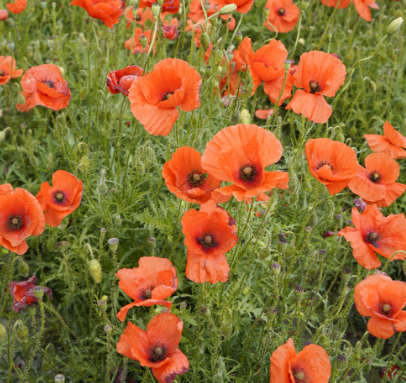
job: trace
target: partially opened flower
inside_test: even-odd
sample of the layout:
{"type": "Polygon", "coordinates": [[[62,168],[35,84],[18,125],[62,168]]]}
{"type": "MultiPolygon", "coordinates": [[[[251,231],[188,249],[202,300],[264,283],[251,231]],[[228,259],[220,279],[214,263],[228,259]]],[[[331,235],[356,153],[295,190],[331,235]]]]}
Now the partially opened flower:
{"type": "Polygon", "coordinates": [[[131,51],[133,53],[131,54],[138,53],[143,53],[145,49],[145,53],[149,50],[149,46],[151,38],[151,30],[148,30],[144,31],[140,28],[136,28],[134,32],[134,36],[129,39],[125,42],[125,48],[131,51]],[[147,40],[147,44],[146,44],[145,48],[142,45],[140,39],[144,36],[147,40]]]}
{"type": "Polygon", "coordinates": [[[372,19],[370,8],[377,9],[379,9],[379,7],[375,0],[353,0],[354,5],[359,15],[365,20],[369,22],[373,20],[372,19]]]}
{"type": "Polygon", "coordinates": [[[332,114],[332,110],[324,98],[324,96],[330,97],[334,97],[339,88],[344,84],[346,73],[345,65],[337,58],[327,53],[319,51],[312,51],[303,54],[300,58],[297,72],[295,74],[295,86],[302,89],[297,89],[292,99],[286,107],[287,111],[291,109],[297,114],[302,114],[303,116],[316,123],[326,123],[332,114]]]}
{"type": "Polygon", "coordinates": [[[254,3],[254,0],[218,0],[218,9],[220,9],[230,4],[235,4],[237,7],[236,11],[242,14],[244,14],[248,12],[252,7],[254,3]]]}
{"type": "Polygon", "coordinates": [[[131,105],[131,112],[150,134],[167,136],[169,134],[179,115],[178,107],[184,111],[190,111],[200,107],[200,88],[202,81],[198,72],[185,61],[178,59],[165,59],[156,64],[152,72],[145,76],[134,80],[130,89],[129,98],[131,105]]]}
{"type": "MultiPolygon", "coordinates": [[[[169,21],[170,20],[162,20],[162,27],[164,35],[164,37],[170,40],[174,40],[179,37],[178,26],[178,20],[177,18],[173,18],[169,21]]],[[[163,16],[160,18],[163,19],[163,16]]]]}
{"type": "Polygon", "coordinates": [[[350,147],[340,142],[324,138],[319,138],[315,139],[311,139],[305,144],[306,156],[311,175],[327,187],[331,195],[337,194],[341,191],[351,182],[357,171],[357,159],[355,151],[350,147]]]}
{"type": "MultiPolygon", "coordinates": [[[[174,14],[178,12],[180,8],[180,0],[164,0],[164,1],[161,7],[162,7],[162,12],[166,12],[169,13],[174,14]]],[[[140,0],[139,4],[139,8],[151,8],[152,4],[154,4],[158,2],[155,0],[140,0]]]]}
{"type": "MultiPolygon", "coordinates": [[[[374,269],[380,267],[381,263],[375,253],[377,253],[384,257],[389,259],[397,251],[401,250],[406,251],[406,220],[403,214],[391,215],[384,217],[380,210],[374,205],[367,205],[365,211],[361,215],[356,208],[352,208],[352,220],[355,227],[346,227],[339,232],[338,236],[344,236],[347,241],[350,242],[353,249],[353,255],[359,264],[367,269],[374,269]]],[[[405,253],[398,253],[392,259],[396,259],[405,260],[405,253]]]]}
{"type": "Polygon", "coordinates": [[[399,281],[394,281],[389,277],[383,274],[377,274],[369,276],[355,286],[354,297],[355,305],[360,315],[370,318],[367,325],[367,328],[370,334],[378,338],[385,339],[389,338],[397,332],[402,332],[406,331],[406,311],[402,311],[406,303],[406,283],[399,281]]]}
{"type": "Polygon", "coordinates": [[[4,9],[0,9],[0,21],[2,21],[7,20],[8,16],[8,11],[4,9]]]}
{"type": "Polygon", "coordinates": [[[15,14],[19,14],[25,10],[27,4],[27,0],[15,0],[14,3],[6,3],[6,7],[7,7],[9,11],[15,14]]]}
{"type": "Polygon", "coordinates": [[[89,16],[95,19],[99,19],[109,28],[113,28],[115,24],[119,23],[120,17],[123,13],[121,1],[117,0],[73,0],[69,5],[76,5],[86,10],[89,16]]]}
{"type": "Polygon", "coordinates": [[[25,104],[17,104],[16,107],[19,111],[27,111],[39,105],[55,110],[59,110],[67,107],[71,98],[71,93],[67,82],[63,77],[59,68],[53,64],[44,64],[39,66],[28,69],[23,76],[21,80],[21,85],[23,89],[22,93],[25,99],[25,104]]]}
{"type": "MultiPolygon", "coordinates": [[[[332,7],[334,8],[337,6],[338,0],[321,0],[322,4],[328,7],[332,7]]],[[[351,1],[352,0],[341,0],[339,5],[338,8],[339,9],[344,9],[348,7],[350,5],[351,1]]]]}
{"type": "Polygon", "coordinates": [[[23,73],[23,69],[20,69],[16,70],[16,61],[10,56],[0,56],[0,85],[4,85],[5,84],[12,78],[20,77],[23,73]]]}
{"type": "Polygon", "coordinates": [[[122,93],[128,96],[129,90],[134,79],[143,76],[143,69],[135,65],[131,65],[121,70],[115,70],[108,73],[106,82],[107,84],[107,90],[112,94],[122,93]]]}
{"type": "Polygon", "coordinates": [[[403,194],[406,189],[406,185],[396,182],[399,176],[400,172],[399,164],[388,155],[384,153],[372,153],[365,158],[365,168],[358,164],[356,175],[352,180],[349,185],[350,190],[361,197],[366,203],[370,204],[375,203],[379,207],[388,207],[399,197],[403,194]]]}
{"type": "Polygon", "coordinates": [[[144,27],[147,20],[154,21],[153,16],[151,11],[150,8],[137,8],[137,12],[135,17],[134,19],[133,10],[133,6],[130,6],[125,8],[124,12],[123,12],[125,16],[127,21],[126,27],[128,30],[131,24],[131,23],[135,21],[138,25],[139,24],[144,27]]]}
{"type": "MultiPolygon", "coordinates": [[[[293,30],[298,21],[300,17],[300,10],[298,6],[294,4],[292,0],[268,0],[265,6],[269,11],[268,20],[271,25],[280,33],[285,33],[293,30]]],[[[265,19],[264,25],[270,30],[274,31],[265,19]]]]}
{"type": "Polygon", "coordinates": [[[402,149],[406,147],[406,137],[405,137],[397,131],[394,128],[387,120],[383,125],[384,132],[384,136],[380,135],[368,134],[364,135],[367,141],[370,148],[375,152],[384,153],[390,156],[394,159],[401,159],[406,158],[406,151],[402,149]]]}
{"type": "Polygon", "coordinates": [[[321,346],[313,344],[307,345],[297,354],[291,337],[285,344],[277,348],[271,356],[270,377],[270,383],[303,383],[307,382],[322,383],[328,383],[331,375],[331,365],[329,357],[325,351],[321,346]]]}
{"type": "Polygon", "coordinates": [[[117,352],[130,359],[139,361],[142,367],[150,367],[155,378],[161,383],[171,383],[176,379],[177,375],[182,375],[189,370],[189,362],[186,357],[178,348],[183,328],[183,323],[177,316],[171,313],[161,313],[151,319],[145,331],[129,322],[117,345],[117,352]]]}
{"type": "Polygon", "coordinates": [[[54,227],[59,226],[63,219],[79,207],[81,201],[83,190],[82,180],[81,182],[75,176],[68,172],[61,170],[57,170],[52,176],[52,180],[53,186],[51,187],[48,182],[42,183],[41,188],[36,197],[45,212],[45,220],[48,225],[54,227]]]}
{"type": "Polygon", "coordinates": [[[215,190],[227,197],[234,196],[238,201],[249,200],[256,196],[258,200],[266,201],[270,199],[264,192],[269,191],[276,187],[287,190],[289,178],[288,173],[279,171],[267,172],[264,168],[279,161],[283,153],[283,149],[281,144],[274,134],[256,125],[250,124],[240,124],[225,128],[215,135],[212,141],[208,142],[202,157],[202,166],[211,174],[218,179],[234,184],[215,190]]]}
{"type": "Polygon", "coordinates": [[[120,321],[124,321],[129,310],[133,307],[144,306],[148,307],[154,305],[162,305],[170,309],[172,305],[171,302],[165,300],[177,290],[178,285],[178,281],[176,269],[168,259],[151,256],[149,257],[141,257],[139,261],[139,267],[131,269],[122,269],[118,271],[116,275],[119,280],[119,285],[120,289],[135,301],[127,305],[120,309],[117,317],[120,321]]]}
{"type": "Polygon", "coordinates": [[[41,234],[45,228],[45,218],[41,206],[32,194],[23,189],[17,188],[13,191],[11,184],[0,185],[0,244],[7,249],[20,255],[24,254],[29,249],[25,239],[32,235],[37,236],[41,234]]]}

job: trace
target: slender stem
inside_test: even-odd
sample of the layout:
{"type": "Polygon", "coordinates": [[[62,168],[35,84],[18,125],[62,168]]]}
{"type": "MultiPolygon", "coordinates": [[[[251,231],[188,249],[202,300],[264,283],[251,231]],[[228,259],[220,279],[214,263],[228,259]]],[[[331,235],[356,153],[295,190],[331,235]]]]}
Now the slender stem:
{"type": "Polygon", "coordinates": [[[320,50],[323,43],[325,37],[328,31],[330,24],[333,19],[336,12],[340,4],[341,0],[338,0],[335,8],[328,22],[326,27],[319,45],[317,50],[320,50]]]}

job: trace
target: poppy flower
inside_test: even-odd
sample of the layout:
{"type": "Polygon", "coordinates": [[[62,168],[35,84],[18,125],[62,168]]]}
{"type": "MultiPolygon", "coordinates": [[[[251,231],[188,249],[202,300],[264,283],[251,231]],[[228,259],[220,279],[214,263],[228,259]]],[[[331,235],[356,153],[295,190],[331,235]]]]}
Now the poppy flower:
{"type": "Polygon", "coordinates": [[[19,111],[27,111],[39,105],[55,110],[59,110],[67,107],[71,98],[71,93],[67,83],[63,77],[59,68],[53,64],[44,64],[39,66],[33,67],[26,71],[21,80],[21,85],[23,89],[22,93],[25,99],[25,104],[17,104],[16,107],[19,111]]]}
{"type": "Polygon", "coordinates": [[[202,157],[202,167],[218,179],[234,184],[217,189],[216,191],[230,198],[232,194],[238,201],[250,200],[256,195],[258,200],[266,201],[270,199],[264,192],[275,188],[288,189],[289,175],[285,172],[266,172],[264,168],[279,161],[283,153],[283,149],[281,144],[274,134],[256,125],[250,124],[240,124],[225,128],[215,135],[212,141],[208,142],[202,157]]]}
{"type": "MultiPolygon", "coordinates": [[[[179,11],[180,7],[180,0],[164,0],[164,1],[161,7],[162,7],[162,12],[166,12],[171,14],[175,14],[179,11]]],[[[140,0],[139,4],[139,8],[151,8],[152,4],[157,3],[157,1],[153,0],[140,0]]]]}
{"type": "Polygon", "coordinates": [[[401,159],[406,158],[406,152],[401,148],[406,148],[406,137],[405,137],[397,131],[394,128],[387,120],[383,125],[384,132],[384,136],[378,135],[368,134],[364,135],[367,141],[370,148],[375,152],[384,153],[388,155],[394,159],[401,159]]]}
{"type": "Polygon", "coordinates": [[[135,79],[133,82],[129,92],[129,98],[131,105],[131,112],[150,134],[167,136],[169,134],[179,115],[178,107],[184,111],[190,111],[200,107],[200,88],[202,81],[199,73],[185,61],[178,59],[164,59],[155,65],[154,69],[146,76],[135,79]]]}
{"type": "Polygon", "coordinates": [[[179,34],[178,29],[178,20],[177,18],[173,18],[169,21],[170,20],[162,20],[162,26],[164,37],[170,40],[174,40],[178,38],[179,34]]]}
{"type": "Polygon", "coordinates": [[[176,379],[177,375],[182,375],[189,370],[189,362],[186,357],[178,348],[183,328],[183,323],[177,316],[171,313],[161,313],[151,319],[145,331],[129,322],[117,345],[117,352],[130,359],[139,361],[142,367],[150,367],[155,378],[161,383],[171,383],[176,379]]]}
{"type": "Polygon", "coordinates": [[[330,97],[334,97],[338,89],[344,84],[346,73],[345,65],[337,58],[327,53],[319,51],[313,51],[303,54],[300,58],[297,72],[295,74],[295,81],[294,85],[299,88],[305,88],[296,90],[292,99],[286,107],[287,111],[291,109],[297,114],[302,114],[303,116],[316,123],[326,123],[333,111],[324,98],[324,96],[330,97]]]}
{"type": "Polygon", "coordinates": [[[69,5],[76,5],[86,10],[89,16],[95,19],[101,20],[107,27],[112,29],[115,24],[119,23],[120,17],[123,13],[121,1],[115,0],[73,0],[69,5]]]}
{"type": "Polygon", "coordinates": [[[379,7],[375,0],[353,0],[354,5],[359,15],[365,20],[369,22],[372,20],[371,12],[369,8],[378,9],[379,9],[379,7]]]}
{"type": "Polygon", "coordinates": [[[201,154],[193,148],[189,148],[185,146],[177,149],[170,160],[164,164],[162,174],[168,189],[178,197],[188,202],[201,204],[209,201],[212,197],[212,191],[220,186],[222,182],[206,172],[201,165],[201,154]]]}
{"type": "Polygon", "coordinates": [[[127,305],[120,309],[117,317],[120,321],[124,321],[130,308],[137,306],[143,306],[148,307],[154,305],[162,305],[170,309],[172,305],[169,301],[164,300],[177,290],[178,285],[178,281],[176,269],[168,259],[151,256],[149,257],[141,257],[139,261],[139,267],[131,269],[122,269],[118,271],[116,275],[120,281],[119,282],[120,289],[135,301],[127,305]]]}
{"type": "MultiPolygon", "coordinates": [[[[36,287],[36,276],[34,275],[26,281],[18,282],[10,282],[9,285],[10,292],[13,297],[13,302],[12,306],[13,310],[17,313],[24,307],[32,304],[38,302],[38,299],[35,297],[33,289],[36,287]]],[[[52,294],[52,290],[46,287],[42,287],[43,292],[53,299],[52,294]]]]}
{"type": "Polygon", "coordinates": [[[335,235],[336,233],[333,231],[325,231],[322,236],[323,238],[324,239],[335,235]]]}
{"type": "Polygon", "coordinates": [[[0,21],[3,21],[7,19],[8,17],[8,11],[4,9],[0,9],[0,21]]]}
{"type": "Polygon", "coordinates": [[[341,191],[348,185],[355,175],[357,171],[357,159],[355,151],[344,143],[324,138],[318,138],[307,141],[305,145],[306,156],[310,172],[314,178],[326,186],[331,195],[337,194],[341,191]]]}
{"type": "MultiPolygon", "coordinates": [[[[356,208],[352,208],[352,220],[355,227],[346,227],[339,232],[337,236],[344,236],[347,241],[350,242],[353,249],[353,255],[359,264],[367,269],[374,269],[380,267],[381,263],[375,253],[377,253],[384,257],[389,259],[396,251],[401,250],[406,251],[406,220],[403,214],[384,216],[376,205],[367,205],[365,211],[361,215],[356,208]]],[[[404,260],[406,255],[398,252],[393,259],[397,259],[404,260]]]]}
{"type": "Polygon", "coordinates": [[[142,45],[141,46],[140,38],[144,35],[147,39],[147,44],[145,48],[146,53],[149,49],[149,46],[151,38],[151,30],[148,30],[144,31],[140,28],[136,28],[134,33],[134,37],[132,37],[125,42],[125,48],[133,52],[132,53],[132,54],[139,53],[143,53],[144,49],[142,45]]]}
{"type": "Polygon", "coordinates": [[[61,170],[59,170],[52,174],[52,180],[53,186],[51,187],[48,182],[42,183],[41,188],[36,197],[45,212],[45,221],[49,226],[56,227],[60,225],[63,219],[79,207],[81,201],[83,190],[82,181],[79,181],[75,176],[68,172],[61,170]]]}
{"type": "Polygon", "coordinates": [[[185,244],[187,247],[187,263],[185,273],[187,278],[197,283],[209,282],[213,284],[220,282],[225,282],[228,280],[229,268],[226,258],[224,254],[234,247],[238,240],[235,229],[235,225],[230,225],[230,220],[228,214],[222,209],[210,209],[198,211],[192,209],[186,212],[181,220],[183,233],[185,236],[185,244]]]}
{"type": "Polygon", "coordinates": [[[325,351],[321,346],[313,344],[307,345],[297,355],[293,341],[291,337],[286,343],[275,350],[270,359],[271,363],[270,370],[270,383],[299,383],[303,382],[328,383],[331,375],[331,365],[329,357],[325,351]]]}
{"type": "MultiPolygon", "coordinates": [[[[328,7],[332,7],[334,8],[337,6],[338,0],[321,0],[322,4],[328,7]]],[[[344,9],[348,7],[350,5],[351,1],[352,0],[341,0],[339,5],[338,8],[339,9],[344,9]]]]}
{"type": "Polygon", "coordinates": [[[24,254],[29,249],[25,239],[32,235],[37,236],[41,234],[45,228],[45,218],[41,206],[32,194],[25,190],[20,188],[13,189],[10,184],[0,185],[0,244],[7,249],[20,255],[24,254]]]}
{"type": "Polygon", "coordinates": [[[232,75],[227,75],[225,76],[220,80],[219,87],[221,95],[223,102],[225,97],[229,97],[231,95],[235,95],[238,90],[240,82],[241,79],[239,74],[238,71],[234,71],[230,74],[232,75]]]}
{"type": "Polygon", "coordinates": [[[137,8],[137,13],[135,18],[134,20],[133,10],[133,6],[130,6],[125,8],[124,12],[123,12],[125,16],[127,21],[126,27],[128,30],[131,24],[131,23],[135,21],[136,23],[142,25],[144,28],[146,20],[154,21],[152,13],[150,9],[151,8],[137,8]]]}
{"type": "Polygon", "coordinates": [[[235,4],[237,7],[236,11],[242,14],[244,14],[248,12],[252,7],[254,3],[254,0],[218,0],[218,8],[219,10],[223,7],[230,4],[235,4]]]}
{"type": "Polygon", "coordinates": [[[274,109],[268,109],[264,110],[256,110],[255,112],[255,116],[259,119],[267,120],[267,119],[271,117],[274,111],[274,109]]]}
{"type": "Polygon", "coordinates": [[[10,56],[0,56],[0,85],[4,85],[5,84],[12,78],[20,77],[23,73],[23,69],[20,69],[16,70],[16,61],[10,56]]]}
{"type": "Polygon", "coordinates": [[[129,90],[134,79],[143,75],[143,69],[135,65],[131,65],[121,70],[117,70],[109,72],[107,76],[107,90],[112,94],[122,93],[128,96],[129,90]]]}
{"type": "Polygon", "coordinates": [[[233,31],[235,29],[236,25],[236,21],[234,17],[230,17],[228,20],[227,26],[228,26],[229,31],[233,31]]]}
{"type": "MultiPolygon", "coordinates": [[[[284,83],[285,75],[284,63],[287,59],[288,53],[282,42],[275,40],[271,40],[267,45],[263,46],[254,53],[252,49],[251,38],[245,37],[238,47],[241,59],[247,64],[253,81],[254,86],[253,93],[260,84],[264,81],[264,91],[269,97],[271,101],[275,104],[279,98],[284,83]]],[[[286,99],[291,97],[292,86],[295,78],[288,72],[286,83],[280,100],[278,105],[281,105],[286,99]]]]}
{"type": "Polygon", "coordinates": [[[370,318],[367,325],[368,332],[375,337],[383,339],[388,339],[397,332],[402,332],[406,331],[406,311],[402,311],[406,303],[406,283],[399,281],[394,281],[389,277],[383,274],[368,275],[368,277],[356,285],[354,293],[354,297],[355,305],[360,315],[370,318]]]}
{"type": "Polygon", "coordinates": [[[406,185],[395,182],[399,176],[400,172],[400,168],[397,162],[388,155],[384,153],[372,153],[365,158],[365,168],[358,164],[356,175],[349,184],[350,190],[361,197],[367,204],[375,203],[379,207],[388,207],[399,197],[403,194],[406,189],[406,185]]]}
{"type": "Polygon", "coordinates": [[[27,0],[15,0],[14,3],[6,3],[6,6],[10,12],[15,14],[19,14],[25,10],[27,4],[27,0]]]}
{"type": "MultiPolygon", "coordinates": [[[[265,6],[269,11],[268,20],[270,24],[275,27],[278,33],[286,33],[292,31],[300,18],[300,11],[297,5],[291,0],[268,0],[265,6]]],[[[273,32],[273,30],[270,26],[265,20],[264,24],[267,28],[273,32]]]]}
{"type": "MultiPolygon", "coordinates": [[[[200,20],[205,20],[205,15],[202,8],[201,4],[201,0],[192,0],[190,3],[189,8],[189,12],[187,15],[187,17],[196,23],[201,21],[200,20]]],[[[203,3],[208,5],[208,9],[206,9],[207,16],[209,17],[216,13],[216,5],[214,0],[209,0],[203,3]]]]}

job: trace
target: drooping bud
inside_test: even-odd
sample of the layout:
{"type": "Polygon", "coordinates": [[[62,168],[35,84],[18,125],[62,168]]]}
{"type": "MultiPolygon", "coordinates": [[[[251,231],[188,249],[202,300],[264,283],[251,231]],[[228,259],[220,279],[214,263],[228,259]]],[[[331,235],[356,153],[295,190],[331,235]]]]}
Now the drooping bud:
{"type": "Polygon", "coordinates": [[[319,340],[319,344],[325,349],[327,349],[330,345],[330,338],[324,334],[321,334],[319,340]]]}
{"type": "Polygon", "coordinates": [[[223,383],[224,380],[222,374],[218,373],[214,375],[213,378],[213,383],[223,383]]]}
{"type": "Polygon", "coordinates": [[[89,272],[91,275],[93,279],[97,284],[101,283],[102,279],[102,269],[100,264],[98,260],[96,259],[91,259],[88,264],[89,272]]]}
{"type": "Polygon", "coordinates": [[[79,96],[82,102],[85,98],[86,99],[88,92],[88,87],[85,86],[84,88],[83,86],[79,93],[79,96]]]}
{"type": "Polygon", "coordinates": [[[223,58],[223,52],[221,51],[222,50],[216,49],[214,53],[214,63],[216,66],[220,64],[222,62],[223,58]]]}
{"type": "Polygon", "coordinates": [[[102,169],[100,173],[100,177],[97,189],[97,192],[101,195],[107,194],[108,188],[105,182],[106,177],[106,173],[105,169],[102,169]]]}
{"type": "Polygon", "coordinates": [[[335,142],[336,141],[343,143],[344,143],[345,139],[345,137],[341,131],[340,134],[339,132],[335,138],[335,142]]]}
{"type": "Polygon", "coordinates": [[[347,284],[351,278],[351,269],[347,267],[343,269],[342,274],[342,279],[345,284],[347,284]]]}
{"type": "Polygon", "coordinates": [[[237,5],[233,3],[231,4],[229,4],[221,8],[219,12],[220,12],[220,15],[228,15],[232,13],[237,9],[237,5]]]}
{"type": "Polygon", "coordinates": [[[29,273],[29,267],[27,263],[23,261],[22,260],[19,264],[19,270],[20,274],[24,277],[27,277],[29,273]]]}
{"type": "Polygon", "coordinates": [[[316,211],[316,209],[314,209],[312,214],[309,219],[308,224],[311,228],[315,227],[317,224],[319,219],[318,218],[316,211]]]}
{"type": "Polygon", "coordinates": [[[201,33],[200,38],[201,45],[205,51],[209,48],[210,43],[210,39],[207,33],[206,32],[202,32],[204,33],[201,33]]]}
{"type": "Polygon", "coordinates": [[[284,257],[285,255],[285,258],[289,259],[291,256],[295,254],[296,249],[294,245],[288,245],[285,250],[284,257]]]}
{"type": "Polygon", "coordinates": [[[402,17],[398,17],[390,23],[387,29],[387,34],[390,35],[396,32],[401,26],[403,22],[403,18],[402,17]]]}

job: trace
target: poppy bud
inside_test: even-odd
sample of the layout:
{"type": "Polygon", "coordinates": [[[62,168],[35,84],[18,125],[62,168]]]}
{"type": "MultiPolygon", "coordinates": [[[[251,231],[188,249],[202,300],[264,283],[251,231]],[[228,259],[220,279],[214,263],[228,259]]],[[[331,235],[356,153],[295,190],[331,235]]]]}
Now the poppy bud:
{"type": "Polygon", "coordinates": [[[356,135],[357,131],[356,127],[354,126],[352,126],[349,131],[349,135],[352,137],[354,137],[356,135]]]}
{"type": "Polygon", "coordinates": [[[289,259],[291,256],[295,254],[296,249],[294,245],[288,245],[285,250],[284,257],[285,255],[285,258],[289,259]]]}
{"type": "Polygon", "coordinates": [[[259,259],[262,260],[266,259],[269,256],[270,252],[268,248],[264,248],[260,250],[259,255],[259,259]]]}
{"type": "Polygon", "coordinates": [[[301,38],[298,40],[298,42],[299,44],[304,45],[305,43],[305,39],[301,38]]]}
{"type": "Polygon", "coordinates": [[[318,221],[318,215],[317,217],[316,209],[314,209],[312,214],[309,219],[308,224],[308,226],[313,227],[315,227],[317,225],[318,221]]]}
{"type": "Polygon", "coordinates": [[[309,185],[306,185],[306,191],[310,193],[313,191],[313,188],[311,184],[307,184],[309,185]]]}
{"type": "Polygon", "coordinates": [[[86,86],[82,88],[79,93],[79,96],[82,101],[87,97],[88,92],[88,88],[86,86]]]}
{"type": "Polygon", "coordinates": [[[65,254],[69,246],[69,243],[66,241],[61,241],[56,243],[55,248],[63,254],[65,254]]]}
{"type": "Polygon", "coordinates": [[[287,59],[284,63],[284,67],[285,71],[288,71],[290,69],[291,65],[291,60],[287,59]]]}
{"type": "Polygon", "coordinates": [[[231,336],[233,329],[232,323],[230,322],[225,322],[220,326],[219,330],[220,334],[225,338],[227,338],[231,336]]]}
{"type": "Polygon", "coordinates": [[[41,0],[41,6],[44,10],[46,8],[47,4],[46,5],[46,0],[41,0]]]}
{"type": "Polygon", "coordinates": [[[401,26],[403,22],[403,18],[402,17],[398,17],[390,23],[387,29],[387,34],[390,35],[396,32],[401,26]]]}
{"type": "Polygon", "coordinates": [[[299,193],[295,192],[296,193],[291,194],[289,198],[289,204],[293,206],[294,205],[298,202],[299,198],[299,193]]]}
{"type": "Polygon", "coordinates": [[[114,224],[118,226],[121,226],[122,224],[122,220],[120,215],[118,214],[114,219],[114,224]]]}
{"type": "Polygon", "coordinates": [[[270,12],[268,8],[264,8],[263,13],[266,19],[268,18],[270,12]]]}
{"type": "Polygon", "coordinates": [[[301,286],[299,285],[295,285],[294,288],[295,301],[300,302],[303,298],[305,291],[305,289],[301,286]]]}
{"type": "Polygon", "coordinates": [[[59,374],[57,375],[56,375],[54,379],[55,383],[61,383],[65,382],[65,378],[64,375],[60,374],[59,374]]]}
{"type": "Polygon", "coordinates": [[[32,317],[36,315],[36,306],[35,304],[31,304],[27,307],[27,311],[30,317],[32,317]]]}
{"type": "Polygon", "coordinates": [[[343,354],[339,355],[338,355],[336,359],[336,366],[337,370],[341,371],[345,369],[347,365],[347,360],[345,355],[343,354]]]}
{"type": "Polygon", "coordinates": [[[244,124],[250,124],[251,120],[251,117],[249,111],[246,109],[244,109],[240,112],[239,117],[239,123],[244,124]]]}
{"type": "Polygon", "coordinates": [[[237,32],[236,35],[236,39],[239,44],[243,39],[242,33],[241,32],[237,32]]]}
{"type": "Polygon", "coordinates": [[[79,164],[79,168],[82,172],[86,172],[90,165],[90,161],[88,156],[86,155],[82,157],[79,164]]]}
{"type": "Polygon", "coordinates": [[[204,33],[201,33],[200,40],[202,46],[205,51],[209,48],[210,43],[210,39],[207,33],[206,32],[202,32],[204,33]]]}
{"type": "Polygon", "coordinates": [[[201,315],[205,315],[209,312],[208,308],[203,306],[200,311],[201,315]]]}
{"type": "Polygon", "coordinates": [[[97,192],[101,195],[103,195],[107,193],[108,192],[108,188],[105,182],[105,172],[103,169],[101,172],[101,176],[99,182],[99,184],[97,188],[97,192]]]}
{"type": "Polygon", "coordinates": [[[301,6],[300,6],[302,11],[304,11],[308,8],[309,4],[309,0],[302,0],[301,2],[301,6]]]}
{"type": "Polygon", "coordinates": [[[14,51],[15,47],[15,45],[13,41],[9,41],[7,44],[8,49],[12,51],[14,51]]]}
{"type": "Polygon", "coordinates": [[[24,277],[27,277],[29,272],[29,267],[27,263],[23,261],[22,260],[19,264],[19,270],[20,274],[24,277]]]}
{"type": "Polygon", "coordinates": [[[106,334],[110,334],[112,331],[112,327],[109,325],[105,325],[104,328],[104,330],[106,334]]]}
{"type": "Polygon", "coordinates": [[[342,272],[342,279],[345,284],[347,284],[351,278],[351,269],[347,267],[348,268],[344,268],[342,272]]]}
{"type": "Polygon", "coordinates": [[[247,295],[250,289],[251,288],[247,286],[245,287],[244,287],[243,291],[243,295],[247,295]]]}
{"type": "Polygon", "coordinates": [[[216,383],[223,383],[224,379],[223,381],[223,377],[222,374],[218,373],[213,376],[213,381],[211,382],[216,383]]]}
{"type": "Polygon", "coordinates": [[[116,238],[112,238],[108,240],[108,243],[110,247],[110,250],[114,253],[116,253],[118,248],[119,240],[116,238]]]}
{"type": "Polygon", "coordinates": [[[16,331],[17,337],[20,342],[24,342],[27,339],[28,335],[28,329],[22,321],[20,321],[16,331]]]}
{"type": "Polygon", "coordinates": [[[329,31],[327,34],[327,37],[330,41],[332,38],[332,32],[329,31]]]}
{"type": "Polygon", "coordinates": [[[216,49],[214,53],[214,63],[216,66],[220,64],[222,62],[223,58],[223,52],[221,51],[222,50],[216,49]]]}
{"type": "Polygon", "coordinates": [[[50,371],[52,367],[45,359],[42,364],[42,368],[45,373],[46,371],[46,373],[50,371]]]}
{"type": "Polygon", "coordinates": [[[354,60],[354,56],[355,54],[353,49],[352,49],[348,51],[346,55],[346,59],[349,61],[353,61],[354,60]]]}
{"type": "Polygon", "coordinates": [[[271,266],[271,270],[273,274],[274,275],[276,276],[280,274],[281,268],[281,266],[277,263],[273,263],[271,266]]]}
{"type": "Polygon", "coordinates": [[[91,259],[88,264],[89,272],[94,280],[97,284],[101,283],[102,279],[102,271],[101,266],[98,260],[94,259],[91,259]]]}
{"type": "Polygon", "coordinates": [[[101,311],[104,312],[107,310],[107,304],[106,300],[102,299],[103,300],[99,300],[97,303],[98,306],[101,311]]]}
{"type": "Polygon", "coordinates": [[[50,49],[53,49],[55,47],[55,43],[52,38],[53,37],[47,39],[47,44],[50,49]]]}
{"type": "Polygon", "coordinates": [[[228,15],[232,13],[237,9],[237,5],[232,3],[233,4],[229,4],[221,8],[219,12],[220,12],[220,15],[228,15]]]}
{"type": "Polygon", "coordinates": [[[186,302],[182,302],[181,301],[180,306],[181,311],[185,310],[187,307],[187,303],[186,302]]]}
{"type": "Polygon", "coordinates": [[[160,8],[159,4],[155,3],[151,5],[151,11],[155,19],[157,18],[160,12],[160,8]]]}
{"type": "Polygon", "coordinates": [[[5,326],[2,324],[0,324],[0,343],[5,339],[7,332],[5,326]]]}
{"type": "Polygon", "coordinates": [[[325,349],[327,349],[328,348],[330,344],[330,340],[329,337],[324,334],[321,334],[319,340],[320,347],[321,346],[325,349]]]}
{"type": "Polygon", "coordinates": [[[308,226],[305,227],[305,232],[306,234],[310,234],[312,231],[312,227],[308,226]]]}
{"type": "Polygon", "coordinates": [[[146,36],[142,35],[139,40],[142,47],[145,48],[147,45],[148,41],[146,36]]]}
{"type": "Polygon", "coordinates": [[[338,141],[344,143],[345,139],[345,138],[342,132],[340,132],[340,134],[339,132],[335,138],[335,141],[338,141]]]}
{"type": "Polygon", "coordinates": [[[134,7],[137,7],[139,2],[138,0],[130,0],[129,2],[129,6],[130,5],[134,7]]]}

